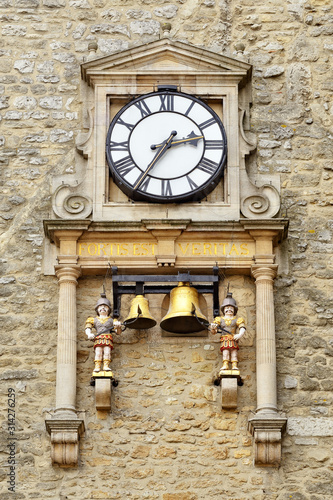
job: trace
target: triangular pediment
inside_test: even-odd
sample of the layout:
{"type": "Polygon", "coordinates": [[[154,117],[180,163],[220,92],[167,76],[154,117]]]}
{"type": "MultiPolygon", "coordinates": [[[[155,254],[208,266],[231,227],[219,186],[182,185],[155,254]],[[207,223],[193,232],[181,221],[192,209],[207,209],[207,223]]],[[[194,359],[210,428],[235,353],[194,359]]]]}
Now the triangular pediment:
{"type": "Polygon", "coordinates": [[[247,81],[251,73],[251,65],[245,62],[201,48],[180,42],[172,41],[168,39],[162,39],[154,42],[136,47],[114,54],[91,60],[82,64],[81,68],[82,72],[82,78],[90,84],[109,74],[121,73],[130,74],[176,73],[195,74],[199,72],[202,74],[233,74],[238,76],[239,80],[247,81]]]}

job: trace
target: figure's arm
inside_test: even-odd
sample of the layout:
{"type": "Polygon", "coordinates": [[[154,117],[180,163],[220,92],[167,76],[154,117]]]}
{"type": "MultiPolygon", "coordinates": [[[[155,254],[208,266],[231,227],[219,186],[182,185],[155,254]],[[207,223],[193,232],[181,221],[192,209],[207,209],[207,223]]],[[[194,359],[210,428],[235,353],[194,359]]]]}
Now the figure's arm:
{"type": "Polygon", "coordinates": [[[113,320],[113,326],[115,333],[119,335],[120,333],[121,335],[122,329],[122,323],[118,320],[113,320]]]}
{"type": "Polygon", "coordinates": [[[209,327],[209,331],[214,335],[218,332],[218,326],[220,326],[221,317],[215,317],[213,323],[210,323],[209,327]]]}
{"type": "Polygon", "coordinates": [[[234,340],[237,341],[243,337],[246,332],[246,329],[244,320],[241,318],[240,317],[237,321],[237,325],[239,329],[238,333],[234,335],[234,340]]]}
{"type": "Polygon", "coordinates": [[[85,325],[85,332],[88,338],[88,339],[92,340],[96,337],[95,336],[92,332],[92,329],[94,325],[94,318],[88,318],[85,325]]]}

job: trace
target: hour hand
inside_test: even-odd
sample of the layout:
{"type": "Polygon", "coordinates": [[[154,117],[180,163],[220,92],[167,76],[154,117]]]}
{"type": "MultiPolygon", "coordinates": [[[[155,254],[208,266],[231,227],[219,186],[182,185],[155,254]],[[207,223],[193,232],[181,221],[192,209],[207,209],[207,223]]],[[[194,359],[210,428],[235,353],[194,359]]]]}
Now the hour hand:
{"type": "MultiPolygon", "coordinates": [[[[192,131],[187,137],[178,140],[172,141],[169,145],[169,147],[177,146],[181,144],[188,144],[192,145],[196,147],[198,143],[199,140],[203,139],[203,135],[199,135],[199,136],[192,131]]],[[[155,144],[151,145],[151,149],[154,150],[163,146],[163,142],[162,144],[155,144]]]]}
{"type": "Polygon", "coordinates": [[[171,143],[174,136],[178,134],[176,130],[172,131],[168,139],[165,140],[162,144],[158,146],[158,150],[144,172],[140,175],[136,182],[133,189],[137,189],[141,184],[147,175],[155,165],[158,160],[162,157],[171,146],[171,143]]]}

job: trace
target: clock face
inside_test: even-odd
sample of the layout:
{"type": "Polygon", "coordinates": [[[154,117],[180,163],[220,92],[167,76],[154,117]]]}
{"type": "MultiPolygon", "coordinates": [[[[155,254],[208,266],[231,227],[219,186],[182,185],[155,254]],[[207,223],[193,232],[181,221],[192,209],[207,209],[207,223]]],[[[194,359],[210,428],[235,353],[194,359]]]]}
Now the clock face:
{"type": "Polygon", "coordinates": [[[199,201],[214,189],[222,177],[226,161],[227,151],[226,135],[222,122],[213,110],[200,100],[189,95],[174,91],[159,91],[144,95],[132,101],[120,110],[110,124],[106,142],[106,155],[112,177],[119,188],[133,200],[163,203],[199,201]]]}

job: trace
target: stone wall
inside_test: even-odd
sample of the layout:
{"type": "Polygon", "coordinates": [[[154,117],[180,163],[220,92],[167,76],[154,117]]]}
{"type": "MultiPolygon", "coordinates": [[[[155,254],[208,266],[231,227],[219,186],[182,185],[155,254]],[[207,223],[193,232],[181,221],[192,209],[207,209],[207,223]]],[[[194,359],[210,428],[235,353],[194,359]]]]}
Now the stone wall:
{"type": "MultiPolygon", "coordinates": [[[[0,364],[1,396],[1,498],[36,499],[120,499],[199,500],[223,497],[241,500],[319,500],[332,498],[332,361],[333,349],[332,326],[332,232],[333,226],[332,203],[332,90],[332,9],[330,0],[256,3],[251,1],[180,0],[176,2],[79,0],[0,0],[1,39],[0,56],[0,101],[1,125],[0,150],[2,197],[0,208],[1,236],[0,314],[2,319],[0,364]],[[290,218],[289,237],[279,250],[280,273],[275,285],[279,409],[289,418],[280,470],[254,468],[252,439],[247,430],[248,415],[255,409],[254,284],[249,277],[229,277],[242,313],[247,317],[249,331],[240,353],[245,385],[239,388],[238,411],[222,412],[218,406],[218,390],[211,382],[220,362],[216,338],[179,339],[161,337],[159,327],[148,333],[127,331],[115,346],[112,366],[120,382],[112,395],[112,414],[95,413],[94,390],[89,384],[93,356],[91,345],[84,337],[83,325],[101,291],[102,277],[80,279],[78,289],[78,409],[86,424],[86,433],[81,442],[81,457],[78,469],[60,469],[51,465],[49,440],[44,421],[55,405],[55,383],[58,288],[55,277],[42,274],[43,220],[51,215],[51,176],[76,171],[75,137],[82,126],[79,65],[88,55],[88,42],[97,41],[100,56],[158,39],[163,22],[171,22],[171,38],[235,56],[235,43],[244,43],[245,55],[253,66],[253,102],[251,124],[259,145],[248,166],[250,173],[280,173],[282,185],[282,217],[290,218]],[[15,437],[16,492],[8,490],[8,460],[15,437]],[[15,434],[8,434],[8,389],[15,389],[15,434]]],[[[161,314],[155,297],[151,304],[154,315],[161,314]]]]}

